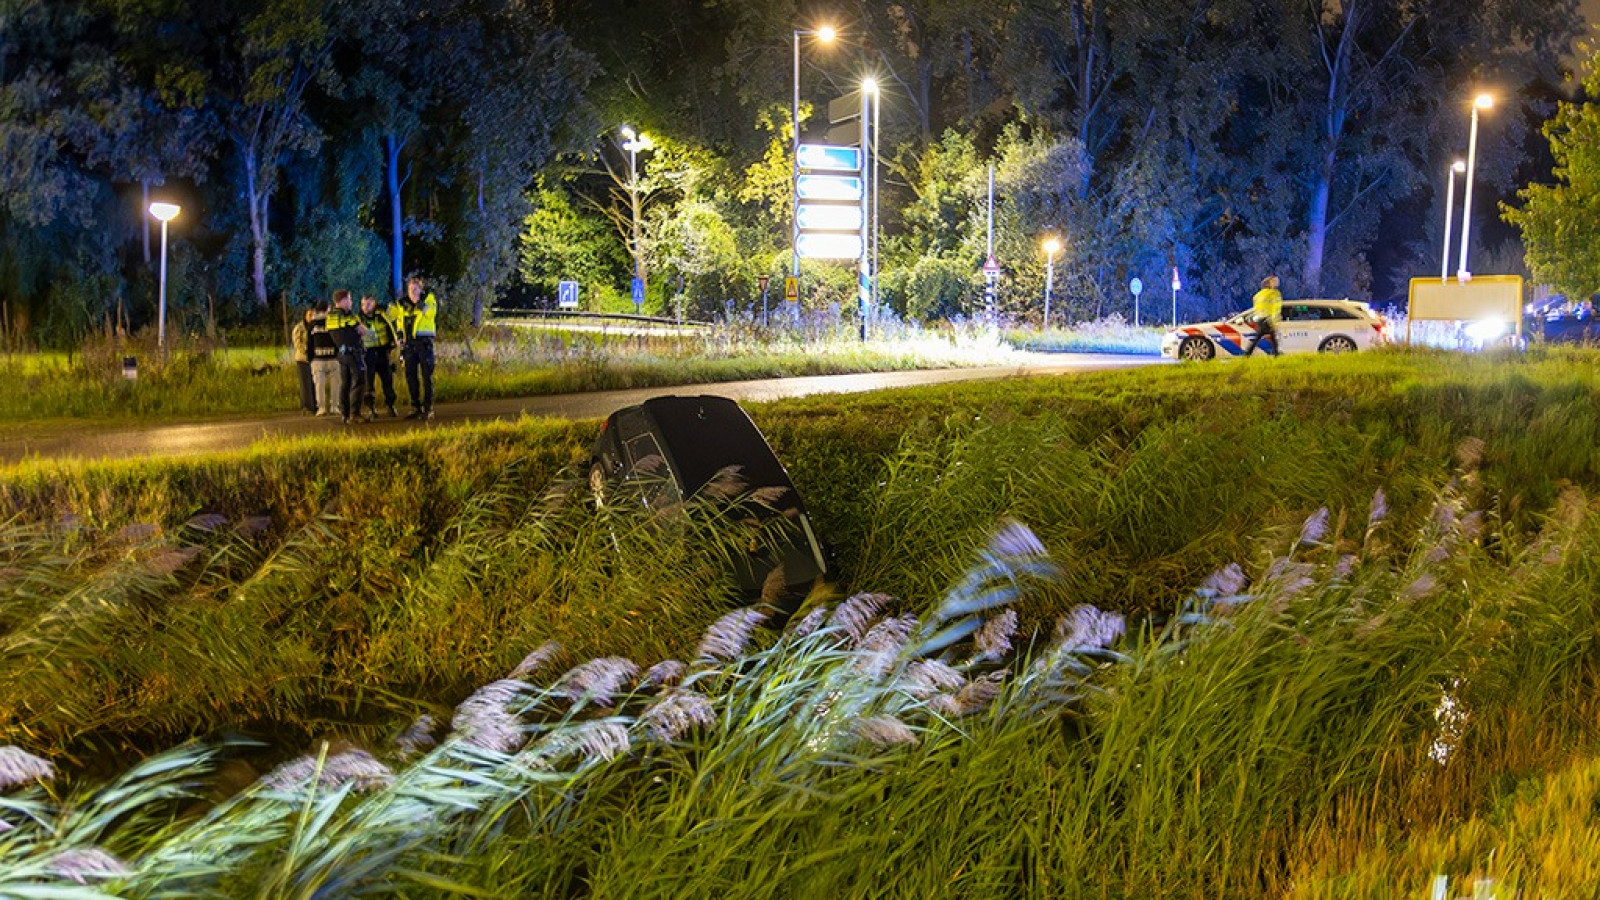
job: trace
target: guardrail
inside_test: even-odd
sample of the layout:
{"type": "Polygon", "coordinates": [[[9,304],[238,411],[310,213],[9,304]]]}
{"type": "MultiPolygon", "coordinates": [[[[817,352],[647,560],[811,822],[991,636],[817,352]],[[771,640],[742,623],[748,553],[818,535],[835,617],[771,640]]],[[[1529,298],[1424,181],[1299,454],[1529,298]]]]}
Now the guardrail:
{"type": "Polygon", "coordinates": [[[611,313],[565,310],[519,309],[491,307],[488,313],[491,319],[505,320],[516,319],[595,322],[600,323],[612,322],[673,327],[688,327],[703,328],[710,327],[713,323],[697,320],[680,320],[671,318],[622,313],[611,313]]]}

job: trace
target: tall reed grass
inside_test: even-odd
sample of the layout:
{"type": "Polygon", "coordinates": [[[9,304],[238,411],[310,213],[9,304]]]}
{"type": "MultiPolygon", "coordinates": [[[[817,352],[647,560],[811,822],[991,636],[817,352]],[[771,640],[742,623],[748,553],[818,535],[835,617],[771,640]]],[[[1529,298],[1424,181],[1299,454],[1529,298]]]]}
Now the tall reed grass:
{"type": "Polygon", "coordinates": [[[1600,874],[1581,850],[1593,844],[1593,684],[1600,575],[1586,551],[1600,535],[1600,508],[1573,489],[1526,540],[1496,533],[1459,486],[1473,473],[1471,453],[1417,521],[1397,520],[1386,495],[1376,494],[1358,517],[1317,510],[1288,533],[1262,538],[1260,564],[1228,566],[1205,579],[1166,615],[1134,620],[1079,604],[1049,629],[1013,631],[1015,605],[1055,585],[1062,569],[1028,528],[1004,524],[940,597],[918,604],[866,593],[814,605],[779,634],[760,634],[761,612],[740,609],[717,618],[692,651],[647,667],[618,656],[553,667],[554,648],[521,642],[508,663],[434,726],[421,722],[394,745],[322,743],[226,796],[205,795],[229,749],[182,748],[147,760],[104,787],[50,784],[47,768],[18,750],[0,758],[0,822],[0,894],[70,898],[112,896],[924,897],[1419,896],[1438,873],[1460,880],[1488,874],[1522,896],[1593,896],[1600,874]],[[1508,799],[1503,786],[1520,777],[1531,787],[1508,799]],[[1440,718],[1446,696],[1466,714],[1440,718]]]}

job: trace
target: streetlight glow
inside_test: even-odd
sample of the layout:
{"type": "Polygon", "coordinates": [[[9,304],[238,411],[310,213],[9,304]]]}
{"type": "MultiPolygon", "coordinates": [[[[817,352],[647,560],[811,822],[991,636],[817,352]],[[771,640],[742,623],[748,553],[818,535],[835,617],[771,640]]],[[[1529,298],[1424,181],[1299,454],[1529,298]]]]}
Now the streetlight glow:
{"type": "Polygon", "coordinates": [[[1464,173],[1466,170],[1466,161],[1458,159],[1452,163],[1452,168],[1455,173],[1464,173]]]}
{"type": "Polygon", "coordinates": [[[792,30],[793,44],[792,152],[791,191],[792,204],[791,227],[792,266],[791,273],[794,283],[798,286],[800,271],[798,195],[800,131],[799,118],[800,68],[800,39],[803,35],[816,37],[821,43],[830,44],[837,36],[837,32],[832,25],[824,25],[815,29],[796,29],[792,30]]]}
{"type": "Polygon", "coordinates": [[[1476,96],[1474,100],[1475,107],[1479,109],[1487,110],[1493,107],[1494,103],[1494,99],[1491,94],[1483,93],[1476,96]]]}
{"type": "Polygon", "coordinates": [[[167,258],[167,239],[168,223],[179,215],[181,207],[176,204],[161,202],[153,202],[148,208],[149,214],[161,222],[161,259],[159,271],[158,312],[158,351],[164,352],[167,258]]]}

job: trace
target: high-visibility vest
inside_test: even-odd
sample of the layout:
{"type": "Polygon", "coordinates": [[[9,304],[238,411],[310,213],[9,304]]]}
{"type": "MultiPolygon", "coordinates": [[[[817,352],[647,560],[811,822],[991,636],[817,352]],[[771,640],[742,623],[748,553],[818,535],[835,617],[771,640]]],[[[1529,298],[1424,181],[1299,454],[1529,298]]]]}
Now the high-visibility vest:
{"type": "Polygon", "coordinates": [[[358,348],[363,344],[358,330],[362,323],[361,319],[352,312],[342,310],[336,307],[328,312],[327,329],[334,337],[339,346],[347,348],[358,348]]]}
{"type": "Polygon", "coordinates": [[[1265,319],[1278,320],[1281,316],[1283,298],[1279,290],[1272,288],[1264,288],[1257,292],[1252,299],[1252,312],[1259,319],[1265,319]]]}
{"type": "Polygon", "coordinates": [[[403,302],[403,334],[407,340],[424,337],[431,338],[435,336],[436,328],[437,302],[435,297],[430,291],[419,304],[413,305],[408,302],[403,302]]]}
{"type": "Polygon", "coordinates": [[[362,339],[363,346],[369,349],[387,348],[393,346],[396,342],[396,331],[386,309],[379,309],[369,316],[365,314],[361,314],[361,322],[367,329],[362,339]]]}

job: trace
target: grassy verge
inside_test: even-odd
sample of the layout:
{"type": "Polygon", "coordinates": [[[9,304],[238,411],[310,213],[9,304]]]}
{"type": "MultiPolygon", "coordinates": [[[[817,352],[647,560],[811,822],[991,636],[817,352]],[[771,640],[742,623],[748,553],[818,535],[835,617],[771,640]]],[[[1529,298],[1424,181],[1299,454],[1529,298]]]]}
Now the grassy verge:
{"type": "MultiPolygon", "coordinates": [[[[791,639],[753,657],[708,652],[699,632],[729,601],[718,558],[728,539],[713,510],[660,519],[589,509],[562,474],[592,438],[593,425],[531,421],[348,444],[333,438],[196,461],[145,466],[32,464],[4,472],[5,537],[0,543],[0,744],[18,743],[74,769],[159,748],[188,735],[240,731],[292,745],[319,736],[372,742],[422,712],[444,726],[456,703],[553,638],[567,658],[701,659],[689,682],[715,713],[697,737],[648,738],[657,688],[598,702],[573,694],[574,675],[500,689],[517,742],[486,755],[459,721],[444,746],[369,802],[334,793],[245,792],[210,831],[165,844],[107,830],[105,841],[153,874],[202,835],[258,835],[230,870],[260,893],[310,896],[334,878],[372,886],[348,861],[385,858],[414,881],[407,896],[431,896],[445,877],[515,895],[796,896],[882,893],[892,896],[1373,896],[1386,880],[1413,895],[1430,868],[1459,877],[1490,870],[1531,890],[1565,868],[1480,858],[1500,837],[1452,844],[1454,823],[1478,820],[1506,835],[1517,820],[1494,812],[1509,784],[1560,775],[1595,754],[1596,516],[1584,494],[1600,490],[1600,380],[1592,353],[1539,353],[1520,359],[1388,354],[1156,370],[791,401],[754,409],[835,548],[842,589],[904,597],[878,625],[894,650],[885,662],[842,613],[825,640],[791,639]],[[1005,609],[1020,615],[1016,652],[978,661],[969,649],[945,659],[972,689],[955,709],[904,684],[922,637],[1005,609]],[[1130,632],[1107,653],[1050,641],[1050,621],[1083,622],[1085,603],[1126,614],[1130,632]],[[1003,516],[1029,523],[1057,569],[1045,578],[1027,541],[989,541],[1003,516]],[[285,823],[300,815],[321,825],[285,866],[285,823]],[[478,814],[404,806],[460,790],[478,814]],[[885,720],[878,744],[853,724],[886,716],[909,728],[914,744],[885,720]],[[440,828],[413,845],[401,833],[423,813],[440,828]],[[1439,717],[1446,696],[1467,716],[1439,717]],[[1396,834],[1418,843],[1390,856],[1396,834]]],[[[7,860],[47,860],[62,844],[38,831],[7,860]]]]}
{"type": "MultiPolygon", "coordinates": [[[[993,341],[955,335],[862,343],[849,338],[823,336],[805,340],[760,340],[740,332],[711,332],[680,337],[647,337],[611,334],[494,328],[439,347],[436,386],[437,402],[780,377],[1001,364],[1015,358],[1015,353],[993,341]]],[[[165,356],[136,344],[96,345],[77,355],[0,355],[0,379],[14,387],[0,396],[0,421],[187,419],[236,414],[286,412],[298,409],[298,376],[286,350],[214,348],[194,341],[176,343],[165,356]],[[137,379],[124,378],[123,359],[131,355],[139,361],[137,379]]],[[[407,397],[403,371],[396,371],[396,389],[402,403],[407,397]]]]}

